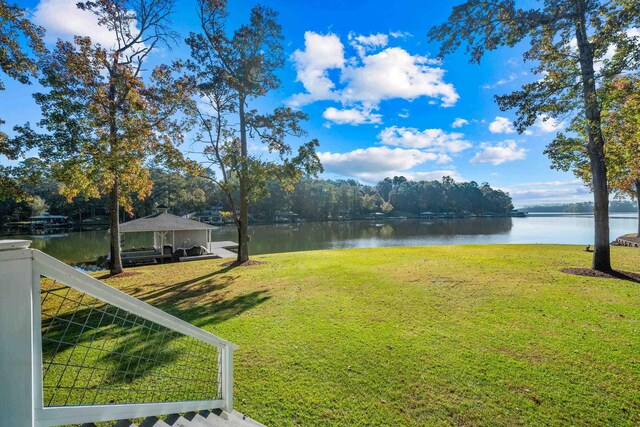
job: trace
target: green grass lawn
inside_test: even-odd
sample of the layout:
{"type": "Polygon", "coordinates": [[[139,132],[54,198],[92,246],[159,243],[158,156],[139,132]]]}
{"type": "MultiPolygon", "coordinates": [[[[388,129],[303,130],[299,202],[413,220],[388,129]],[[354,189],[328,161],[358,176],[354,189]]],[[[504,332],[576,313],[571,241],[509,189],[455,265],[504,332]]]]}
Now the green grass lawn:
{"type": "MultiPolygon", "coordinates": [[[[232,269],[222,267],[220,260],[194,262],[135,268],[137,275],[107,280],[109,284],[241,346],[235,354],[235,389],[236,409],[270,426],[459,425],[636,425],[640,424],[640,284],[622,280],[579,277],[560,272],[560,268],[589,266],[591,255],[580,246],[536,245],[477,245],[362,249],[303,252],[252,257],[266,264],[232,269]]],[[[640,249],[612,247],[613,264],[617,269],[640,272],[640,249]]]]}

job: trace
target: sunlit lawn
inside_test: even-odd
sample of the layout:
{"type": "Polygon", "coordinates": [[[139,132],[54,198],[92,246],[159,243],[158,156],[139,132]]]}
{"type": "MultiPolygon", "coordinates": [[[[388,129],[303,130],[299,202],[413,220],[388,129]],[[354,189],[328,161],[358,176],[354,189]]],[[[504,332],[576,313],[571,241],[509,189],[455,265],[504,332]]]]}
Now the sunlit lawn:
{"type": "MultiPolygon", "coordinates": [[[[235,355],[235,387],[236,409],[271,426],[361,425],[636,425],[640,423],[640,284],[628,281],[579,277],[560,272],[560,268],[589,266],[590,255],[580,246],[490,245],[336,250],[255,256],[266,264],[232,269],[222,267],[219,260],[131,268],[141,274],[106,281],[112,285],[241,346],[235,355]]],[[[613,247],[613,265],[622,270],[640,272],[640,249],[613,247]]]]}

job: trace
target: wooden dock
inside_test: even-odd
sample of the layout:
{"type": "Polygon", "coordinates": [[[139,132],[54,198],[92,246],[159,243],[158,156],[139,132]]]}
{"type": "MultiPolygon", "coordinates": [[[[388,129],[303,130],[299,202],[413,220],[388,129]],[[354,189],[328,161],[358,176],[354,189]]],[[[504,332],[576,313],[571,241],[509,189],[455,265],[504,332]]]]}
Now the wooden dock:
{"type": "Polygon", "coordinates": [[[203,255],[191,256],[179,257],[178,260],[182,262],[183,261],[191,261],[211,259],[228,258],[236,258],[238,254],[229,249],[238,249],[238,244],[234,242],[230,241],[219,241],[217,242],[210,242],[207,249],[209,253],[203,255]]]}
{"type": "Polygon", "coordinates": [[[211,259],[230,258],[236,258],[238,254],[223,248],[217,248],[212,253],[198,256],[193,256],[179,257],[178,260],[182,262],[185,261],[191,261],[211,259]]]}
{"type": "Polygon", "coordinates": [[[211,242],[209,245],[209,250],[217,248],[233,249],[237,249],[238,247],[238,243],[230,241],[219,241],[215,242],[211,242]]]}
{"type": "Polygon", "coordinates": [[[203,255],[185,256],[177,256],[168,252],[163,254],[151,248],[146,250],[130,251],[122,251],[122,262],[127,266],[143,264],[153,264],[176,261],[190,261],[210,259],[229,258],[236,258],[238,253],[231,251],[238,248],[238,244],[231,241],[217,241],[209,244],[207,249],[209,253],[203,255]]]}
{"type": "Polygon", "coordinates": [[[233,258],[237,257],[237,253],[233,252],[232,249],[238,249],[238,243],[230,241],[220,241],[218,242],[211,242],[208,247],[209,255],[220,258],[233,258]]]}
{"type": "Polygon", "coordinates": [[[207,248],[209,253],[204,255],[180,257],[178,261],[190,261],[210,259],[227,258],[236,258],[238,254],[230,249],[238,249],[238,244],[234,242],[230,241],[219,241],[217,242],[211,242],[207,248]]]}

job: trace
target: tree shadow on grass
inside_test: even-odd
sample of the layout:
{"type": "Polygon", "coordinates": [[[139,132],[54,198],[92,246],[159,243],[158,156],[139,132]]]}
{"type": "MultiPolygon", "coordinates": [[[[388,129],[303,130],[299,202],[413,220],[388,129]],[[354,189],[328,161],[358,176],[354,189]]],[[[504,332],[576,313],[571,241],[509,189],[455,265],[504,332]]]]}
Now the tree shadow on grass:
{"type": "Polygon", "coordinates": [[[154,305],[153,301],[186,290],[192,285],[211,279],[216,278],[216,283],[209,282],[205,284],[209,287],[201,292],[208,292],[221,290],[234,283],[238,276],[226,276],[215,278],[232,270],[232,267],[225,267],[218,270],[201,276],[195,277],[166,286],[161,289],[155,289],[145,292],[141,290],[132,292],[131,295],[137,298],[154,305]]]}
{"type": "MultiPolygon", "coordinates": [[[[72,390],[72,404],[141,402],[210,398],[217,375],[217,358],[211,347],[138,317],[136,313],[128,313],[90,297],[86,299],[78,292],[73,291],[69,294],[57,284],[58,288],[49,287],[48,291],[53,297],[43,305],[43,351],[45,394],[56,404],[61,404],[67,390],[72,390]],[[164,395],[154,395],[155,391],[165,389],[164,395]],[[154,384],[140,388],[141,382],[154,384]],[[198,373],[194,378],[185,373],[198,373]]],[[[224,275],[232,269],[227,267],[202,276],[192,278],[157,289],[135,292],[133,296],[198,327],[212,326],[239,315],[271,299],[267,291],[259,290],[232,296],[223,291],[235,282],[237,276],[224,275]]]]}
{"type": "Polygon", "coordinates": [[[585,277],[598,278],[615,279],[628,281],[640,284],[640,273],[613,270],[608,272],[603,272],[588,268],[565,268],[560,270],[564,273],[585,277]]]}
{"type": "Polygon", "coordinates": [[[254,291],[230,297],[227,292],[221,292],[234,284],[238,276],[226,274],[233,270],[234,266],[227,266],[216,271],[197,277],[182,281],[166,287],[132,295],[160,309],[181,319],[200,327],[208,325],[214,325],[240,315],[244,312],[253,308],[265,302],[271,298],[265,290],[254,291]]]}

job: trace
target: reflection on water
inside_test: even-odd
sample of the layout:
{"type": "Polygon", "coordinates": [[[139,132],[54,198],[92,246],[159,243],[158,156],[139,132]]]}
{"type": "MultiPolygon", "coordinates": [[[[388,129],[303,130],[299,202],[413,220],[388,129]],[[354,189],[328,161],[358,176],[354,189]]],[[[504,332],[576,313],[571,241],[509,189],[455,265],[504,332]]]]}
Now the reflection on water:
{"type": "MultiPolygon", "coordinates": [[[[100,257],[107,255],[109,248],[109,236],[106,231],[102,230],[96,231],[72,232],[62,234],[19,236],[11,238],[27,239],[32,241],[31,247],[40,250],[65,262],[72,264],[93,262],[100,257]]],[[[138,233],[125,235],[124,248],[146,246],[153,246],[153,239],[152,235],[140,235],[138,233]]]]}
{"type": "MultiPolygon", "coordinates": [[[[491,243],[546,243],[585,244],[593,242],[593,217],[588,215],[568,215],[556,216],[539,215],[526,218],[483,218],[437,219],[430,221],[409,220],[377,221],[313,222],[286,225],[257,225],[250,228],[251,239],[250,252],[256,254],[338,248],[491,243]]],[[[104,230],[103,231],[75,232],[57,236],[19,236],[33,240],[32,246],[68,263],[89,262],[107,254],[109,245],[108,236],[104,230]]],[[[637,229],[637,216],[616,214],[610,221],[611,240],[620,235],[633,232],[637,229]]],[[[213,231],[213,239],[237,241],[237,234],[234,226],[224,226],[213,231]]],[[[139,235],[126,235],[125,248],[152,245],[150,239],[139,235]]]]}
{"type": "MultiPolygon", "coordinates": [[[[437,241],[454,236],[475,236],[508,233],[512,226],[512,218],[469,218],[465,219],[438,220],[429,222],[414,220],[400,220],[384,222],[371,221],[319,222],[302,223],[289,226],[260,226],[252,227],[251,250],[254,254],[336,248],[444,244],[437,241]]],[[[229,240],[233,238],[234,231],[228,235],[226,230],[219,230],[213,234],[221,236],[220,240],[229,240]]]]}

